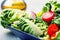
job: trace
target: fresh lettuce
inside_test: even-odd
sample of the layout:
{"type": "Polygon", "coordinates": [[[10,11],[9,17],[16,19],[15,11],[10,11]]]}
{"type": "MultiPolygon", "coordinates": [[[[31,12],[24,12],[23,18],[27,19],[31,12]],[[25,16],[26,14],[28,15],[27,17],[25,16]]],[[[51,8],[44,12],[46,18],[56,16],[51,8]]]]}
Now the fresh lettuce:
{"type": "Polygon", "coordinates": [[[43,31],[36,25],[31,21],[29,19],[21,18],[20,17],[19,21],[16,21],[12,24],[11,25],[12,28],[16,28],[17,30],[21,30],[25,32],[29,33],[39,38],[42,34],[43,36],[43,31]]]}
{"type": "Polygon", "coordinates": [[[52,21],[53,24],[58,24],[60,27],[60,10],[58,9],[56,9],[55,12],[55,16],[53,20],[52,21]]]}
{"type": "Polygon", "coordinates": [[[1,13],[1,22],[2,26],[6,28],[8,24],[10,24],[17,20],[25,14],[26,13],[20,10],[14,9],[4,9],[1,13]]]}
{"type": "Polygon", "coordinates": [[[60,40],[60,32],[59,30],[56,34],[56,37],[52,40],[60,40]]]}

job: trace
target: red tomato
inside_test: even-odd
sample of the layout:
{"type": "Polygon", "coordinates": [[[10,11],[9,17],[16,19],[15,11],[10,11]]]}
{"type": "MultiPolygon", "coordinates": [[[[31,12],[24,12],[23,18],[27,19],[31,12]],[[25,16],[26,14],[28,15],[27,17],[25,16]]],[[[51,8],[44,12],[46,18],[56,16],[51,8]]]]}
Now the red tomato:
{"type": "Polygon", "coordinates": [[[49,34],[50,40],[53,40],[51,38],[56,36],[56,32],[59,30],[57,25],[55,24],[50,24],[48,27],[47,32],[48,36],[49,34]]]}
{"type": "Polygon", "coordinates": [[[48,27],[48,31],[47,32],[49,36],[53,36],[53,34],[55,34],[58,30],[58,26],[55,24],[50,24],[48,27]]]}

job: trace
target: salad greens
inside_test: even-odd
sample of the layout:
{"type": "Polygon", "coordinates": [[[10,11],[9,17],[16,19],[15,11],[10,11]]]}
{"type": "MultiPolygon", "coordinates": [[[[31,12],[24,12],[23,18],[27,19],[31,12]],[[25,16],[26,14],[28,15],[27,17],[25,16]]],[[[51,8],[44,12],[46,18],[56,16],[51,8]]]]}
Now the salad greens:
{"type": "Polygon", "coordinates": [[[53,24],[57,24],[60,25],[60,13],[59,15],[60,11],[58,8],[56,11],[55,9],[55,16],[53,20],[52,21],[53,24]]]}
{"type": "Polygon", "coordinates": [[[9,23],[12,28],[15,28],[16,30],[23,31],[33,35],[39,38],[42,38],[42,40],[50,40],[51,39],[51,37],[55,37],[53,40],[60,40],[60,39],[58,39],[60,37],[60,31],[59,31],[60,28],[59,26],[60,26],[60,4],[59,3],[57,3],[57,1],[54,1],[53,0],[48,2],[48,3],[45,4],[45,6],[43,6],[43,8],[42,8],[41,12],[38,12],[36,14],[33,12],[30,14],[24,11],[18,10],[18,9],[5,9],[1,12],[1,16],[0,17],[1,18],[1,23],[4,28],[7,28],[7,25],[9,25],[9,23]],[[55,35],[57,31],[58,32],[57,35],[55,35]],[[56,36],[56,37],[55,37],[56,36]]]}
{"type": "MultiPolygon", "coordinates": [[[[47,23],[43,21],[41,17],[37,17],[34,19],[33,19],[28,16],[30,15],[22,11],[15,9],[6,9],[2,11],[1,14],[2,16],[1,17],[2,21],[1,19],[1,25],[2,23],[3,27],[7,28],[7,25],[11,24],[11,27],[16,29],[19,30],[29,33],[39,38],[42,37],[46,36],[45,35],[44,33],[46,32],[46,29],[48,25],[47,23]]],[[[35,14],[34,13],[34,15],[35,15],[35,14]]]]}
{"type": "Polygon", "coordinates": [[[56,37],[52,40],[60,40],[60,32],[59,30],[56,34],[56,37]]]}
{"type": "Polygon", "coordinates": [[[39,27],[40,27],[41,30],[45,30],[46,31],[47,26],[48,28],[48,24],[47,23],[43,21],[41,17],[36,17],[36,20],[35,18],[34,23],[39,27]]]}
{"type": "Polygon", "coordinates": [[[24,18],[20,18],[19,21],[16,22],[12,24],[11,25],[12,28],[15,28],[26,32],[38,37],[39,39],[40,35],[44,34],[43,33],[39,27],[36,26],[38,25],[35,25],[32,21],[28,21],[30,20],[24,18]]]}
{"type": "Polygon", "coordinates": [[[2,14],[1,19],[3,19],[1,20],[1,23],[3,25],[3,27],[6,27],[8,23],[8,24],[11,23],[10,18],[14,15],[14,12],[12,12],[11,10],[4,10],[1,14],[2,14]],[[10,14],[8,15],[8,14],[10,14]],[[9,16],[10,15],[10,16],[9,16]]]}
{"type": "Polygon", "coordinates": [[[48,11],[50,10],[54,11],[58,8],[60,8],[59,4],[60,6],[59,2],[58,4],[57,1],[52,1],[54,0],[50,1],[44,5],[41,11],[36,13],[37,18],[38,17],[39,17],[43,16],[41,15],[48,11]]]}
{"type": "Polygon", "coordinates": [[[25,12],[15,9],[6,9],[2,11],[1,14],[1,24],[4,25],[2,26],[6,28],[8,23],[9,24],[10,24],[17,20],[26,13],[23,13],[25,12]]]}

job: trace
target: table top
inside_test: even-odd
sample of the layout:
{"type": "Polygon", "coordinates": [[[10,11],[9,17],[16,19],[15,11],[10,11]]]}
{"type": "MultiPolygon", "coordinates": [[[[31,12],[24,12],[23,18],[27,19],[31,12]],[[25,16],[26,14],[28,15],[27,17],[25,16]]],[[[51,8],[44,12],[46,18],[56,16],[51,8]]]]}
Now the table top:
{"type": "MultiPolygon", "coordinates": [[[[25,11],[34,11],[35,12],[40,11],[43,5],[47,2],[49,1],[47,0],[41,0],[43,1],[39,0],[38,1],[36,0],[25,0],[25,1],[27,4],[27,10],[25,11]],[[38,11],[36,11],[36,10],[37,10],[38,11]]],[[[11,33],[9,29],[4,29],[0,23],[0,40],[22,40],[20,39],[11,33]]],[[[3,0],[0,0],[0,11],[1,9],[1,4],[3,0]]],[[[60,2],[59,0],[56,1],[60,2]]]]}

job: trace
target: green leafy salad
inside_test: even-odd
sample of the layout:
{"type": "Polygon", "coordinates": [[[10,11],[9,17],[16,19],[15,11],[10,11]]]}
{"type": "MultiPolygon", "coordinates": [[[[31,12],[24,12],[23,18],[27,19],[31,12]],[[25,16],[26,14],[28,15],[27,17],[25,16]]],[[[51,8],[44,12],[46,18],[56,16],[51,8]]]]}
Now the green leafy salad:
{"type": "Polygon", "coordinates": [[[60,38],[60,4],[56,1],[49,1],[49,2],[45,4],[45,7],[44,5],[41,11],[36,13],[34,12],[29,13],[25,11],[23,11],[16,9],[6,9],[2,10],[0,14],[1,14],[0,19],[1,17],[1,25],[5,28],[7,28],[8,24],[9,26],[10,24],[11,28],[17,29],[16,30],[25,32],[30,34],[31,35],[32,35],[40,39],[45,40],[60,40],[59,36],[60,38]]]}

